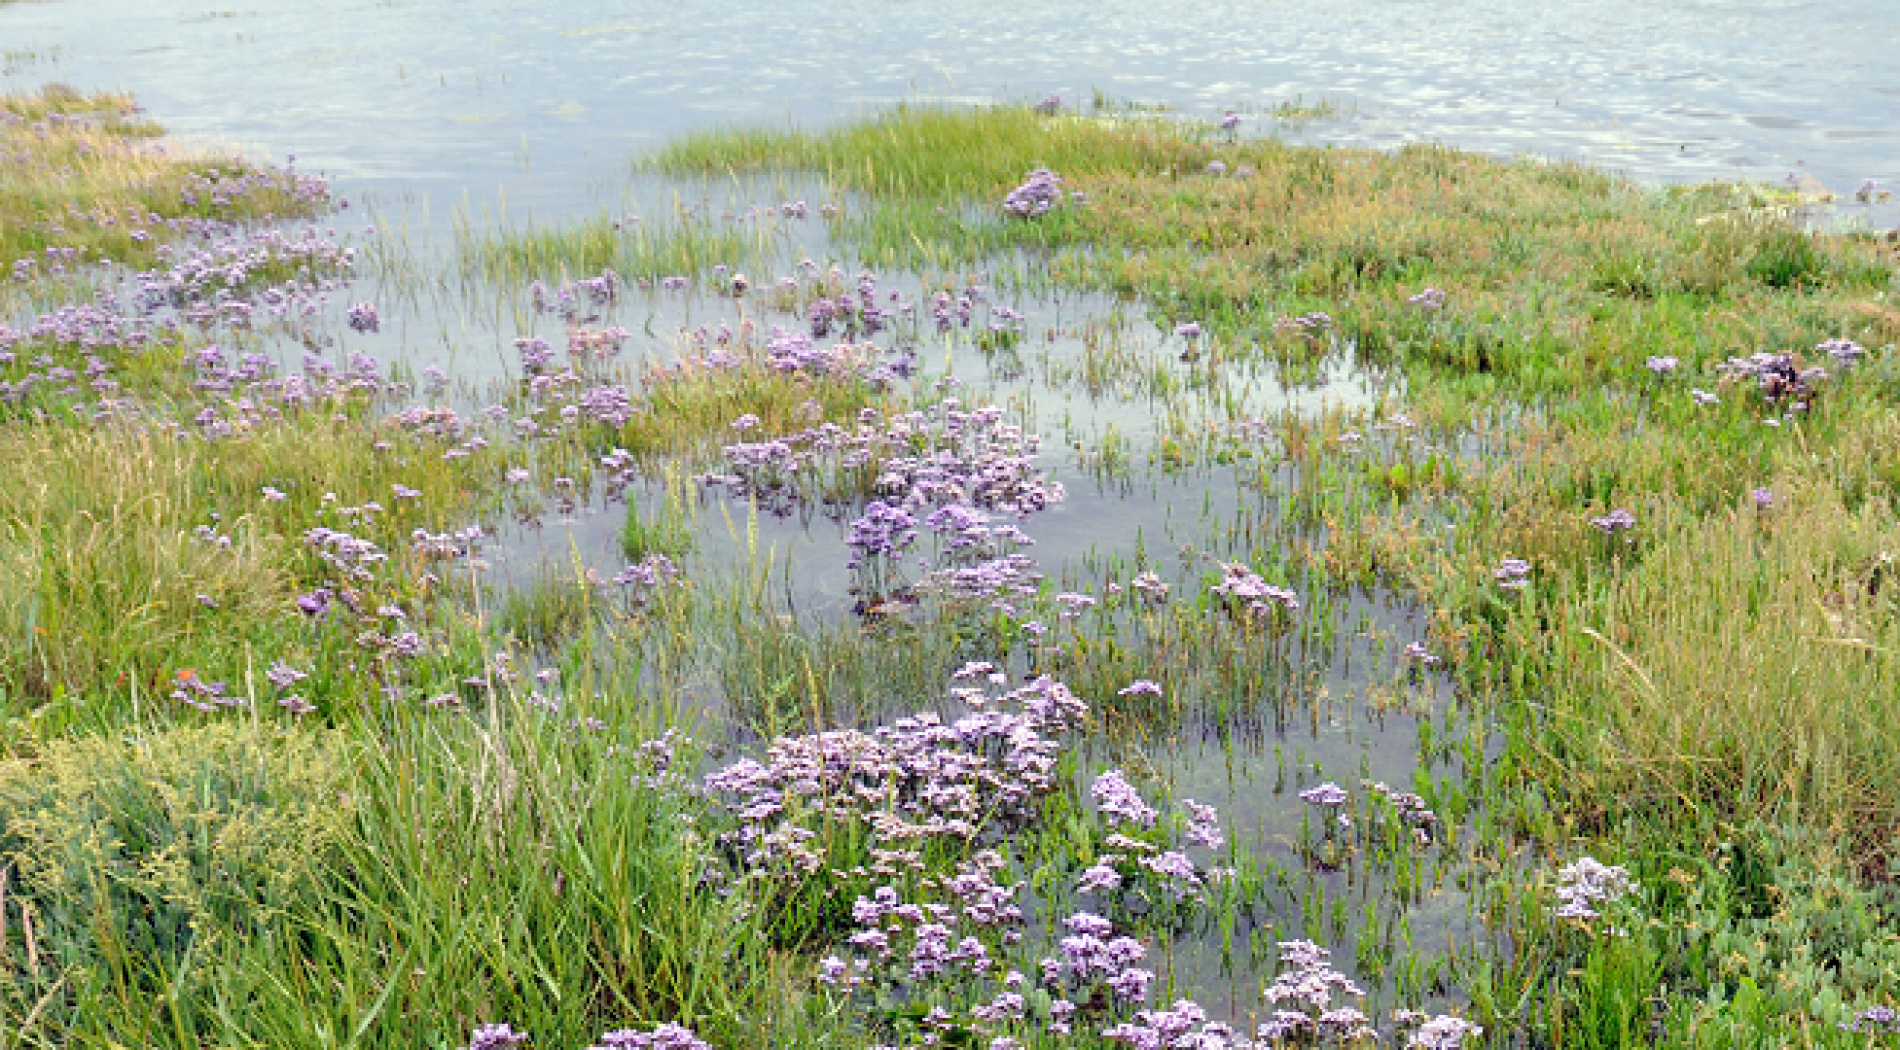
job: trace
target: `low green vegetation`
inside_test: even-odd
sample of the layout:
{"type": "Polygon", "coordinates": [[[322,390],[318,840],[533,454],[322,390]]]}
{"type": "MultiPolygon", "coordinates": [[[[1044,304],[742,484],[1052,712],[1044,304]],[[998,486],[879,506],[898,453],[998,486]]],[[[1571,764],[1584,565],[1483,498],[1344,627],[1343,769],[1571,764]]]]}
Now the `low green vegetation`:
{"type": "Polygon", "coordinates": [[[271,260],[210,291],[101,219],[81,238],[59,215],[189,214],[208,161],[153,155],[114,121],[130,100],[51,91],[4,100],[21,134],[68,152],[0,185],[0,252],[77,249],[65,274],[34,264],[15,282],[29,305],[72,301],[114,260],[166,274],[180,322],[111,326],[46,310],[0,336],[0,1046],[694,1046],[784,1046],[1135,1047],[1172,1024],[1224,1046],[1388,1045],[1684,1048],[1881,1045],[1864,1012],[1900,997],[1900,905],[1889,864],[1900,841],[1900,525],[1900,288],[1886,243],[1801,225],[1788,195],[1757,186],[1646,189],[1592,169],[1423,148],[1378,152],[1311,148],[1139,114],[909,108],[819,131],[709,130],[643,162],[673,179],[821,179],[835,259],[803,260],[793,211],[494,232],[463,223],[452,258],[428,263],[382,241],[366,253],[393,286],[494,294],[521,369],[486,386],[379,360],[377,306],[272,313],[264,273],[345,279],[356,257],[344,245],[292,246],[270,223],[324,206],[296,177],[243,170],[256,206],[217,205],[220,230],[271,260]],[[1061,469],[1070,492],[1159,493],[1153,526],[1061,562],[1032,560],[1061,469]],[[1304,412],[1260,404],[1347,366],[1373,378],[1366,400],[1304,412]],[[1020,324],[1005,295],[1099,293],[1101,312],[1047,331],[1020,324]],[[534,537],[599,516],[612,562],[534,537]],[[1049,207],[1001,207],[1041,167],[1049,207]],[[663,333],[651,321],[684,300],[694,317],[663,333]],[[1204,1027],[1196,1001],[1245,1030],[1204,1027]],[[298,372],[262,350],[308,353],[298,372]]]}

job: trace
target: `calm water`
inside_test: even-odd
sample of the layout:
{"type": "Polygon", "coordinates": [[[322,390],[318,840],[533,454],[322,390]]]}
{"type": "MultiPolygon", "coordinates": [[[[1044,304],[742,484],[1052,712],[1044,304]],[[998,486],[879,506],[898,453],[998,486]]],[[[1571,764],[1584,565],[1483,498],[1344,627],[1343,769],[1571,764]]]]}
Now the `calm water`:
{"type": "Polygon", "coordinates": [[[1311,138],[1372,145],[1430,138],[1479,149],[1590,159],[1651,179],[1780,178],[1801,169],[1840,193],[1869,178],[1900,181],[1900,5],[1886,0],[1613,0],[1562,4],[1507,0],[1342,0],[1232,4],[1152,0],[939,4],[804,0],[696,5],[690,20],[662,2],[527,4],[480,0],[389,0],[329,5],[251,0],[65,0],[0,8],[5,87],[59,78],[80,86],[129,88],[178,135],[228,143],[331,172],[356,192],[429,201],[437,218],[463,197],[532,207],[546,218],[611,201],[633,153],[681,130],[726,122],[838,120],[914,96],[970,101],[1103,94],[1206,117],[1325,97],[1347,113],[1307,129],[1311,138]]]}

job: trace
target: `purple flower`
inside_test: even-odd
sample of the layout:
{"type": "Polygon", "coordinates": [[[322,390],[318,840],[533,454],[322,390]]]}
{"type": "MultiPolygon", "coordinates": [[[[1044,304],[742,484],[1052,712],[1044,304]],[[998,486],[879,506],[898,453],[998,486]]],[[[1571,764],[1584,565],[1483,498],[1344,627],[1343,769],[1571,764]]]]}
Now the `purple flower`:
{"type": "Polygon", "coordinates": [[[348,309],[347,316],[348,324],[353,329],[362,333],[373,333],[379,331],[380,321],[376,306],[367,302],[361,302],[348,309]]]}
{"type": "Polygon", "coordinates": [[[1175,334],[1191,341],[1199,338],[1203,332],[1202,326],[1195,322],[1185,322],[1176,327],[1175,334]]]}
{"type": "Polygon", "coordinates": [[[1427,287],[1420,292],[1408,298],[1408,304],[1420,310],[1427,312],[1434,312],[1442,308],[1446,301],[1446,293],[1441,289],[1434,287],[1427,287]]]}
{"type": "Polygon", "coordinates": [[[322,617],[329,609],[334,592],[327,588],[318,588],[317,590],[301,596],[297,600],[298,609],[306,616],[314,619],[322,617]]]}
{"type": "Polygon", "coordinates": [[[1115,868],[1105,863],[1098,863],[1085,869],[1077,886],[1077,892],[1082,893],[1107,892],[1117,890],[1122,886],[1121,876],[1115,868]]]}
{"type": "Polygon", "coordinates": [[[471,1034],[469,1043],[465,1050],[511,1050],[528,1045],[529,1038],[528,1034],[515,1031],[511,1026],[504,1024],[489,1024],[477,1027],[471,1034]]]}
{"type": "Polygon", "coordinates": [[[273,661],[266,675],[267,679],[279,689],[287,689],[293,686],[298,682],[308,678],[308,674],[297,670],[282,661],[273,661]]]}
{"type": "Polygon", "coordinates": [[[1429,651],[1423,643],[1415,641],[1407,644],[1403,652],[1404,658],[1417,664],[1427,666],[1438,663],[1440,658],[1429,651]]]}
{"type": "Polygon", "coordinates": [[[1022,218],[1033,218],[1047,213],[1059,205],[1062,198],[1060,177],[1046,168],[1037,168],[1030,172],[1022,183],[1007,194],[1003,206],[1007,213],[1022,218]]]}
{"type": "Polygon", "coordinates": [[[588,1050],[712,1050],[711,1046],[686,1027],[672,1023],[664,1023],[647,1032],[629,1029],[606,1032],[599,1038],[599,1045],[588,1050]]]}
{"type": "Polygon", "coordinates": [[[1300,793],[1300,799],[1309,804],[1321,807],[1335,807],[1343,805],[1350,797],[1348,792],[1335,783],[1329,781],[1300,793]]]}
{"type": "Polygon", "coordinates": [[[1889,1007],[1877,1005],[1860,1011],[1852,1021],[1839,1023],[1842,1029],[1853,1033],[1878,1034],[1900,1032],[1900,1013],[1889,1007]]]}
{"type": "Polygon", "coordinates": [[[1225,132],[1234,132],[1242,121],[1241,115],[1232,110],[1227,110],[1220,121],[1220,129],[1225,132]]]}
{"type": "Polygon", "coordinates": [[[1528,586],[1531,567],[1527,561],[1509,557],[1502,559],[1498,567],[1493,570],[1494,577],[1500,587],[1508,589],[1519,589],[1528,586]]]}
{"type": "Polygon", "coordinates": [[[1772,509],[1774,502],[1774,494],[1771,488],[1765,487],[1756,487],[1752,493],[1754,504],[1758,512],[1766,512],[1772,509]]]}
{"type": "Polygon", "coordinates": [[[1061,95],[1051,93],[1032,107],[1037,111],[1046,115],[1054,115],[1060,112],[1063,107],[1063,100],[1061,95]]]}
{"type": "Polygon", "coordinates": [[[1824,341],[1817,345],[1817,351],[1825,354],[1844,367],[1854,364],[1866,352],[1863,347],[1846,338],[1838,338],[1824,341]]]}
{"type": "Polygon", "coordinates": [[[1678,358],[1671,356],[1650,356],[1645,363],[1648,370],[1657,375],[1666,375],[1676,370],[1679,364],[1678,358]]]}
{"type": "Polygon", "coordinates": [[[1598,917],[1600,906],[1620,900],[1638,888],[1627,870],[1621,867],[1605,865],[1586,855],[1557,872],[1558,885],[1555,894],[1560,903],[1553,913],[1555,917],[1588,920],[1598,917]]]}
{"type": "Polygon", "coordinates": [[[1438,1015],[1427,1020],[1415,1031],[1411,1033],[1405,1045],[1418,1050],[1460,1050],[1466,1040],[1481,1037],[1484,1031],[1482,1027],[1453,1015],[1438,1015]]]}
{"type": "Polygon", "coordinates": [[[1617,508],[1607,515],[1591,519],[1591,525],[1606,535],[1614,535],[1621,531],[1632,530],[1637,523],[1632,512],[1625,508],[1617,508]]]}
{"type": "Polygon", "coordinates": [[[1142,679],[1134,682],[1118,691],[1118,695],[1125,696],[1139,696],[1146,695],[1160,697],[1163,693],[1162,686],[1150,680],[1142,679]]]}
{"type": "Polygon", "coordinates": [[[1119,769],[1111,769],[1100,775],[1092,785],[1090,794],[1104,815],[1112,821],[1133,823],[1145,827],[1153,827],[1159,812],[1145,802],[1119,769]]]}

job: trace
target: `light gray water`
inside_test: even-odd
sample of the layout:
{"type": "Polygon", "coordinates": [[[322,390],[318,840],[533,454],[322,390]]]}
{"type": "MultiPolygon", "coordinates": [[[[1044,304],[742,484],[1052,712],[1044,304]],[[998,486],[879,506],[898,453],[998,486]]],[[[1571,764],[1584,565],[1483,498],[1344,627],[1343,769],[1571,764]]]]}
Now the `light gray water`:
{"type": "MultiPolygon", "coordinates": [[[[1103,95],[1216,119],[1226,107],[1255,112],[1292,99],[1335,101],[1346,113],[1308,129],[1313,139],[1371,145],[1430,139],[1490,151],[1586,159],[1654,180],[1777,179],[1802,170],[1845,197],[1867,177],[1900,183],[1900,8],[1890,0],[1592,0],[1340,0],[1235,4],[1147,0],[948,4],[854,0],[703,4],[585,0],[557,4],[462,0],[302,3],[285,0],[67,0],[0,7],[1,88],[52,80],[131,90],[179,136],[237,145],[335,175],[350,192],[427,199],[437,220],[462,198],[533,208],[540,219],[595,209],[625,180],[628,157],[676,132],[725,122],[832,121],[916,97],[955,101],[1103,95]]],[[[1892,208],[1871,218],[1891,226],[1892,208]]]]}

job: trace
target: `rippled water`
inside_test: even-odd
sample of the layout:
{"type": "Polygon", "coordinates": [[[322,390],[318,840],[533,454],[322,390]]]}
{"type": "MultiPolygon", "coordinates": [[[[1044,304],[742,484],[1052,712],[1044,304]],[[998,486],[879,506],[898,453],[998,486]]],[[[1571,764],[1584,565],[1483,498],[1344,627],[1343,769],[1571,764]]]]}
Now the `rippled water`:
{"type": "Polygon", "coordinates": [[[555,5],[478,0],[383,0],[343,4],[206,0],[65,0],[0,7],[7,87],[59,77],[80,86],[130,88],[177,133],[305,159],[357,188],[427,198],[438,217],[465,195],[561,214],[613,199],[631,153],[682,130],[722,122],[837,120],[913,96],[963,100],[1102,94],[1205,116],[1327,98],[1346,112],[1307,131],[1325,141],[1376,144],[1429,138],[1487,150],[1591,159],[1649,179],[1780,178],[1801,169],[1840,193],[1868,178],[1900,180],[1900,5],[1883,0],[1616,0],[1569,4],[1497,0],[1345,0],[1232,4],[1150,0],[1058,0],[1037,4],[744,3],[696,5],[688,19],[675,4],[583,0],[555,5]]]}

